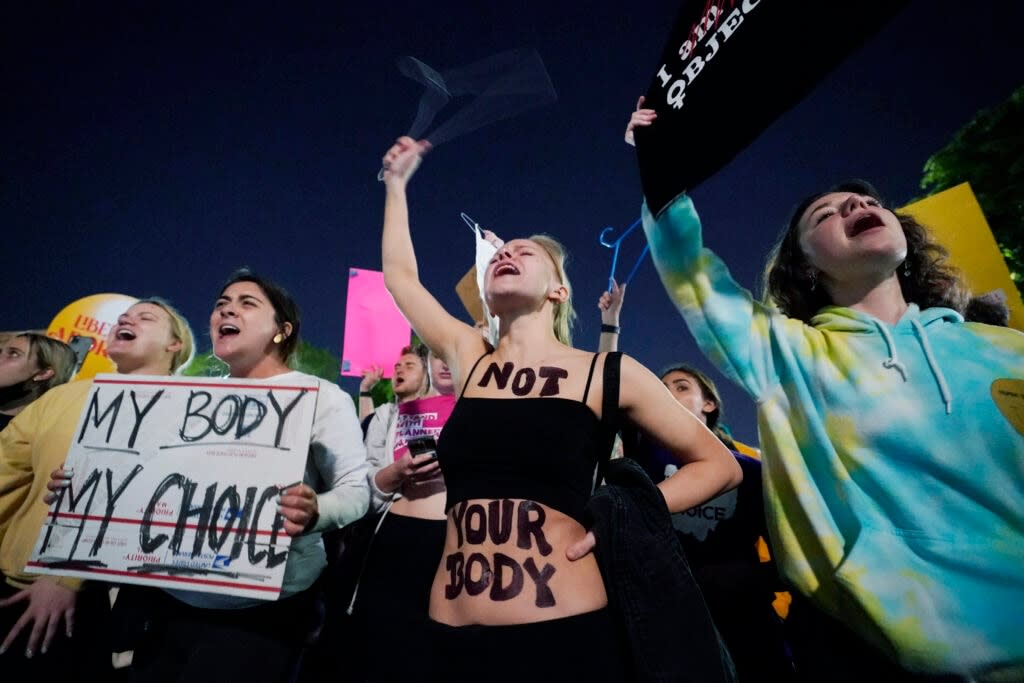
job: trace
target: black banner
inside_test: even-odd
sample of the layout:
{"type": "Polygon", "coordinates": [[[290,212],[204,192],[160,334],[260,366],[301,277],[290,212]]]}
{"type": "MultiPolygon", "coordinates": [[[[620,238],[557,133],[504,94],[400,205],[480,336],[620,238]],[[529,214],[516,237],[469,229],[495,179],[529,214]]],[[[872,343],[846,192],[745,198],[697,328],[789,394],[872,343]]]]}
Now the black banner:
{"type": "Polygon", "coordinates": [[[656,214],[677,195],[692,189],[727,164],[777,118],[801,100],[823,78],[907,4],[905,0],[863,0],[859,2],[796,2],[789,0],[685,0],[677,18],[648,91],[644,107],[656,110],[659,116],[652,126],[637,128],[635,135],[642,185],[649,208],[656,214]]]}

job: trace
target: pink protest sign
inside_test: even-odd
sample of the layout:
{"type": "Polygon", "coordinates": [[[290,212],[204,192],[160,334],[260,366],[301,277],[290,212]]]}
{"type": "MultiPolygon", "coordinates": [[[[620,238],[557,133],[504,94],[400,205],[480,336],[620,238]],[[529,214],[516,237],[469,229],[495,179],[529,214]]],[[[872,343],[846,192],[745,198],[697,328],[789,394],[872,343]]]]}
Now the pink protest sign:
{"type": "Polygon", "coordinates": [[[408,451],[407,442],[412,439],[419,437],[431,436],[437,439],[455,404],[457,398],[452,395],[440,395],[431,397],[412,400],[399,404],[399,411],[396,428],[394,455],[395,460],[399,459],[408,451]]]}
{"type": "Polygon", "coordinates": [[[349,272],[341,370],[341,376],[360,376],[368,366],[377,365],[383,369],[385,378],[391,377],[394,365],[402,348],[410,343],[411,327],[399,310],[385,287],[382,272],[352,268],[349,272]]]}

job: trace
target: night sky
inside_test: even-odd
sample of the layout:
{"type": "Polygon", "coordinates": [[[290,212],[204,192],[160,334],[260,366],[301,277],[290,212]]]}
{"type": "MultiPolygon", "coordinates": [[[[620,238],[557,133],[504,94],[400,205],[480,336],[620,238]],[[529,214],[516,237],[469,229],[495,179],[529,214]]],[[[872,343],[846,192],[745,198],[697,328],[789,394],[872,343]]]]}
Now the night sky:
{"type": "MultiPolygon", "coordinates": [[[[634,153],[621,139],[630,110],[653,76],[678,3],[582,3],[537,2],[402,2],[297,3],[264,12],[247,3],[46,4],[47,9],[6,8],[0,21],[0,222],[5,236],[0,262],[7,284],[0,329],[43,328],[62,307],[81,296],[105,291],[168,297],[189,318],[205,351],[209,310],[223,280],[238,266],[250,266],[289,287],[304,311],[303,336],[315,345],[341,350],[347,268],[379,269],[383,187],[375,178],[382,154],[411,123],[421,88],[397,73],[395,58],[410,54],[437,68],[459,66],[512,47],[535,46],[548,67],[559,102],[450,141],[432,151],[410,186],[411,218],[423,281],[451,311],[463,313],[453,286],[472,264],[472,239],[459,217],[462,210],[506,238],[548,231],[567,243],[578,311],[577,346],[595,347],[599,322],[596,301],[604,287],[612,253],[596,241],[602,227],[628,225],[638,216],[641,197],[634,153]]],[[[850,175],[868,178],[896,205],[917,197],[923,163],[980,109],[1002,102],[1022,82],[1024,6],[1019,3],[961,3],[918,0],[906,9],[728,167],[692,193],[705,223],[707,243],[729,263],[738,282],[754,287],[768,249],[796,200],[850,175]]],[[[676,359],[705,365],[648,261],[627,291],[621,348],[655,370],[676,359]]],[[[714,371],[724,393],[726,421],[737,437],[756,443],[754,405],[714,371]]],[[[806,41],[811,60],[815,44],[842,30],[842,22],[829,19],[806,41]]],[[[621,256],[624,270],[643,246],[639,233],[621,256]]],[[[358,380],[344,378],[341,387],[353,391],[358,380]]]]}

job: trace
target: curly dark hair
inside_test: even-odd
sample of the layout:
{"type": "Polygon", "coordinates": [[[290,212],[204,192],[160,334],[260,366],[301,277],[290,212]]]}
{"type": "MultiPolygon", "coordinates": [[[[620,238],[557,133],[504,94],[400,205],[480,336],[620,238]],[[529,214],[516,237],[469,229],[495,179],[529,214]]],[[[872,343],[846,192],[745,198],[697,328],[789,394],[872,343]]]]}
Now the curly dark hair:
{"type": "MultiPolygon", "coordinates": [[[[876,189],[868,181],[852,180],[838,184],[827,190],[807,197],[797,205],[782,236],[770,252],[763,280],[764,298],[787,316],[807,322],[822,308],[833,304],[825,287],[814,287],[813,268],[800,246],[798,224],[800,219],[813,202],[828,194],[839,192],[852,192],[872,197],[885,206],[876,189]]],[[[909,276],[904,265],[897,269],[897,276],[905,299],[924,309],[937,306],[950,308],[963,314],[971,294],[962,281],[959,271],[947,262],[949,252],[930,236],[927,228],[908,215],[893,212],[899,220],[907,241],[907,254],[905,263],[909,268],[909,276]]]]}

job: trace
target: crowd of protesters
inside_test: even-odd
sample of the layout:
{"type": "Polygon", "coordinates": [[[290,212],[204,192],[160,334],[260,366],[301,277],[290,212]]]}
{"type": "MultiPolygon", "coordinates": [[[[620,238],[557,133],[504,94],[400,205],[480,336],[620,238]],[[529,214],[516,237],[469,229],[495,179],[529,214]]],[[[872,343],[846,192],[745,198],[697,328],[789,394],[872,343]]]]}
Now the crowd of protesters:
{"type": "MultiPolygon", "coordinates": [[[[709,362],[747,391],[758,406],[760,449],[742,451],[724,429],[722,397],[697,359],[686,359],[655,374],[617,348],[626,287],[614,284],[598,300],[602,325],[596,352],[572,345],[573,292],[561,243],[547,234],[500,241],[482,276],[485,321],[464,321],[443,308],[419,279],[410,226],[408,187],[430,144],[401,137],[383,157],[382,267],[387,288],[423,344],[394,350],[393,402],[373,403],[380,367],[366,370],[357,405],[333,383],[321,379],[302,481],[282,491],[277,509],[290,542],[280,598],[272,601],[35,574],[24,568],[52,502],[75,474],[62,466],[92,382],[71,380],[76,360],[69,346],[40,334],[13,334],[0,349],[0,673],[55,676],[63,680],[188,681],[449,681],[472,677],[490,681],[865,681],[1024,681],[1024,434],[994,382],[1024,383],[1024,335],[1006,326],[1005,305],[971,294],[925,226],[886,207],[879,193],[863,180],[837,184],[798,203],[767,265],[763,301],[736,284],[720,258],[702,246],[700,222],[689,196],[681,195],[656,216],[643,209],[644,229],[665,288],[709,362]]],[[[215,297],[208,327],[214,351],[233,379],[286,384],[300,375],[289,366],[302,326],[298,305],[280,284],[244,269],[231,275],[215,297]]],[[[190,326],[166,300],[150,297],[127,308],[110,331],[107,348],[119,374],[167,376],[187,365],[194,351],[190,326]]],[[[657,115],[640,104],[626,131],[656,124],[657,115]]]]}

